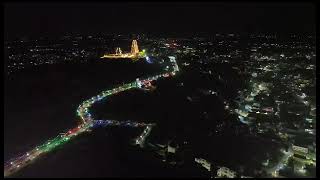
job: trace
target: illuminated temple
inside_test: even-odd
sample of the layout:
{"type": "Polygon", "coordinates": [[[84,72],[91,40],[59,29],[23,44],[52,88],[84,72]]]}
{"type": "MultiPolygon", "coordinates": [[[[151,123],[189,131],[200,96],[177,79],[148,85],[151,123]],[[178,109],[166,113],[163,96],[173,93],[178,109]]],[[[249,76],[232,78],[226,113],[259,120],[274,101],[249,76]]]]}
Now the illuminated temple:
{"type": "Polygon", "coordinates": [[[146,57],[145,51],[144,50],[140,52],[138,46],[137,41],[135,40],[132,41],[131,49],[130,53],[122,53],[122,51],[119,47],[117,48],[116,49],[116,53],[114,54],[106,54],[101,57],[102,58],[130,58],[135,59],[142,58],[146,57]]]}

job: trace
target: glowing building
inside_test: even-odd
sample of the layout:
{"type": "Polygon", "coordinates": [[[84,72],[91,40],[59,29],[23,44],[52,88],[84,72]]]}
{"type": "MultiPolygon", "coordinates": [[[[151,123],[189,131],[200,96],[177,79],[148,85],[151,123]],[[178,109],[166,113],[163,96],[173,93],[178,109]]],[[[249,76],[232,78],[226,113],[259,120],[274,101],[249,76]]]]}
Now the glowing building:
{"type": "Polygon", "coordinates": [[[228,168],[224,167],[220,167],[217,171],[217,176],[220,177],[235,178],[236,176],[236,172],[233,171],[228,168]]]}
{"type": "Polygon", "coordinates": [[[128,58],[135,59],[142,58],[146,57],[145,51],[144,50],[140,52],[138,46],[137,41],[135,40],[133,40],[131,45],[131,49],[130,53],[122,53],[122,51],[119,47],[117,48],[116,49],[116,53],[114,54],[106,54],[101,57],[102,58],[109,58],[113,59],[118,58],[128,58]]]}
{"type": "Polygon", "coordinates": [[[199,163],[200,164],[209,171],[213,170],[211,169],[212,167],[211,168],[211,163],[204,159],[200,158],[195,158],[195,162],[199,163]]]}

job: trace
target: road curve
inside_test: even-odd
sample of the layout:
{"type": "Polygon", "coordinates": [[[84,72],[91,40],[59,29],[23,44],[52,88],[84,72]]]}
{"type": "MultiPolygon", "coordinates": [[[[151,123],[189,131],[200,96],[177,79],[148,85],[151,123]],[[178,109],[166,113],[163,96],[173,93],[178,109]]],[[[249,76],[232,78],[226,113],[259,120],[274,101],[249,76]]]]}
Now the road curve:
{"type": "Polygon", "coordinates": [[[91,115],[88,109],[95,103],[109,96],[114,95],[120,92],[143,87],[147,88],[151,86],[151,82],[159,79],[160,78],[166,78],[171,76],[175,76],[179,69],[177,64],[175,60],[171,60],[173,63],[173,71],[164,73],[146,78],[141,80],[137,79],[134,81],[117,87],[109,90],[103,91],[99,94],[89,99],[82,102],[77,109],[77,113],[81,120],[79,125],[75,127],[60,134],[54,138],[47,141],[41,145],[36,147],[33,149],[16,157],[11,159],[4,163],[4,177],[7,177],[20,170],[24,167],[30,164],[36,160],[40,157],[52,151],[58,147],[68,142],[73,139],[80,134],[88,131],[93,128],[101,126],[118,126],[141,127],[145,127],[141,135],[136,138],[134,142],[141,147],[143,147],[146,138],[151,132],[152,128],[156,124],[150,124],[128,121],[104,120],[95,120],[91,115]]]}

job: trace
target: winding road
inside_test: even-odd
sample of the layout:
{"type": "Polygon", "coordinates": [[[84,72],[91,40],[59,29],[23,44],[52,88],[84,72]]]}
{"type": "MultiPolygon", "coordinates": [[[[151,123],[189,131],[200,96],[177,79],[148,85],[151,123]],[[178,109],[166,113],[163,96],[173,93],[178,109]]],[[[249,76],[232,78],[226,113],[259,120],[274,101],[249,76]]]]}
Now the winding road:
{"type": "Polygon", "coordinates": [[[110,120],[95,120],[91,115],[88,109],[95,103],[109,96],[115,95],[120,92],[127,91],[136,88],[147,88],[151,86],[151,82],[159,79],[160,78],[166,78],[171,76],[175,76],[179,69],[177,64],[175,60],[171,56],[170,60],[173,64],[173,71],[164,73],[146,78],[141,80],[137,78],[135,81],[125,84],[109,90],[103,91],[99,94],[89,99],[82,102],[77,109],[77,113],[81,120],[79,125],[67,131],[60,134],[54,138],[47,141],[41,145],[36,147],[33,149],[16,157],[11,159],[4,163],[4,177],[7,177],[20,170],[24,167],[30,164],[36,160],[40,157],[50,152],[75,138],[77,136],[90,130],[90,129],[102,126],[119,126],[140,127],[144,127],[142,134],[137,137],[134,142],[141,147],[143,147],[146,138],[150,133],[152,129],[155,124],[149,124],[141,122],[124,121],[110,120]]]}

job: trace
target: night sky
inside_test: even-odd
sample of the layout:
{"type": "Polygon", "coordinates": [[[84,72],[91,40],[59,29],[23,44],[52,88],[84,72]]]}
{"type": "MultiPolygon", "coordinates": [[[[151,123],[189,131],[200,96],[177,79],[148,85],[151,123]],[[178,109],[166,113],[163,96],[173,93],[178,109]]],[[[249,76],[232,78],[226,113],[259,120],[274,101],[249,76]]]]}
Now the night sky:
{"type": "Polygon", "coordinates": [[[144,2],[136,3],[123,3],[62,3],[58,4],[48,3],[9,3],[5,4],[5,35],[10,36],[32,35],[45,33],[54,34],[73,32],[85,33],[106,32],[131,32],[135,33],[140,32],[168,33],[191,32],[217,32],[226,33],[230,32],[237,33],[250,32],[311,33],[315,33],[315,9],[314,4],[308,3],[246,3],[195,3],[187,2],[172,3],[166,2],[148,3],[144,2]]]}

